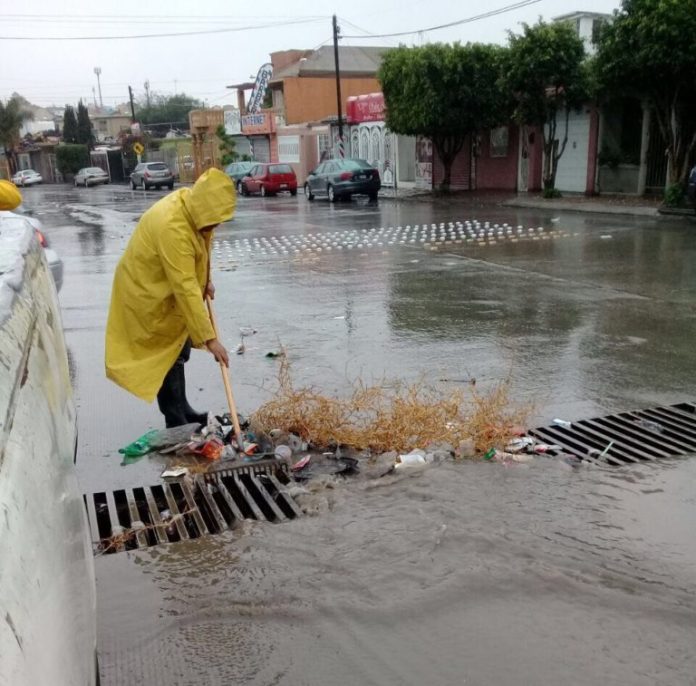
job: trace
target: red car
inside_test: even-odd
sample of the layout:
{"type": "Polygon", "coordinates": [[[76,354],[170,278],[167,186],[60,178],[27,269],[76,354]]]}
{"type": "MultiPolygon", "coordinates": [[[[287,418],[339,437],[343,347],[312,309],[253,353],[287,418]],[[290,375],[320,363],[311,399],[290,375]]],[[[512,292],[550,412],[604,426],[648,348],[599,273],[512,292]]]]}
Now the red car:
{"type": "Polygon", "coordinates": [[[294,171],[289,164],[275,163],[268,164],[256,164],[241,181],[242,195],[248,195],[258,193],[262,196],[275,195],[279,192],[287,191],[294,197],[297,193],[297,179],[294,171]]]}

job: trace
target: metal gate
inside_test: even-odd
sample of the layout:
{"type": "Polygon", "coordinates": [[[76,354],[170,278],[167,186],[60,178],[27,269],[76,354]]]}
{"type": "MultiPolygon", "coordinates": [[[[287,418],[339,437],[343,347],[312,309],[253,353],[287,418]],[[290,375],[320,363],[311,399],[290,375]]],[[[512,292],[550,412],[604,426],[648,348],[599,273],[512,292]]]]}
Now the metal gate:
{"type": "Polygon", "coordinates": [[[667,145],[659,126],[655,114],[651,118],[647,159],[646,192],[653,193],[661,195],[666,186],[668,161],[666,151],[667,145]]]}

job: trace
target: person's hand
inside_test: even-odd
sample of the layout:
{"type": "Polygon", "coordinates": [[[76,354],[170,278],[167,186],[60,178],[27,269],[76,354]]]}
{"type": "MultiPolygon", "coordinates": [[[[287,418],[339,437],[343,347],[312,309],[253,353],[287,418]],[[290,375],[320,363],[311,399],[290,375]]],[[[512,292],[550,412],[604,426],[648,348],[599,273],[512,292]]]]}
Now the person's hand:
{"type": "Polygon", "coordinates": [[[229,361],[228,352],[218,339],[212,339],[206,342],[206,346],[208,350],[215,358],[218,363],[224,364],[225,368],[229,366],[229,361]]]}
{"type": "Polygon", "coordinates": [[[209,296],[211,300],[214,300],[215,296],[215,288],[211,281],[209,282],[206,287],[204,297],[207,299],[209,296]]]}

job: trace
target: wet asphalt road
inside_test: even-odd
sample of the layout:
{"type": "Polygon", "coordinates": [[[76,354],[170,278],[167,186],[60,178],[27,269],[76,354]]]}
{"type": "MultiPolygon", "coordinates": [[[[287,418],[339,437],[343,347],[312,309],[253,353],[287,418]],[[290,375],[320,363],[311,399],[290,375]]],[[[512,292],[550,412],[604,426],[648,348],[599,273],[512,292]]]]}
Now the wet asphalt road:
{"type": "MultiPolygon", "coordinates": [[[[690,684],[694,674],[696,547],[689,523],[696,514],[693,492],[694,462],[689,459],[662,465],[571,476],[535,465],[528,471],[473,464],[448,467],[378,489],[348,488],[325,498],[324,515],[281,526],[255,525],[242,535],[99,559],[100,627],[104,683],[448,684],[533,683],[690,684]]],[[[535,402],[537,423],[559,416],[569,419],[694,398],[696,311],[696,225],[690,220],[654,220],[509,209],[485,204],[382,200],[379,205],[308,203],[301,197],[241,198],[235,220],[217,230],[213,262],[218,318],[225,342],[234,349],[242,325],[259,329],[230,369],[240,410],[247,413],[272,394],[277,365],[264,354],[285,345],[297,380],[341,392],[349,379],[418,378],[458,385],[474,377],[482,388],[510,376],[516,397],[535,402]],[[511,225],[503,233],[467,241],[466,220],[511,225]]],[[[74,373],[80,426],[79,472],[85,492],[157,482],[162,463],[152,459],[121,468],[116,449],[160,423],[159,413],[103,379],[103,335],[113,270],[139,215],[161,194],[116,187],[77,189],[45,186],[26,190],[26,205],[35,210],[66,267],[61,302],[74,373]]],[[[224,392],[211,357],[198,352],[187,370],[193,406],[223,410],[224,392]]]]}

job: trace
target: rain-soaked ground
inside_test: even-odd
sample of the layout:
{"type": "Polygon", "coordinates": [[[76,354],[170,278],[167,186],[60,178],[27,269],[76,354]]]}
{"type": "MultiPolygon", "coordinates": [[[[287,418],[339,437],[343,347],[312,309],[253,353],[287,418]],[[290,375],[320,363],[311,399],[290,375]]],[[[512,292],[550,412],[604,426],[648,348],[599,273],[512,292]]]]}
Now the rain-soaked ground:
{"type": "MultiPolygon", "coordinates": [[[[612,684],[696,684],[696,536],[696,460],[689,458],[635,466],[575,470],[542,458],[516,469],[488,463],[448,464],[405,477],[350,483],[316,495],[317,514],[279,525],[250,523],[233,534],[97,558],[102,684],[380,684],[612,684]]],[[[311,203],[299,198],[240,198],[236,219],[218,230],[213,262],[219,323],[229,348],[236,347],[242,325],[258,329],[242,357],[233,356],[231,372],[240,410],[247,413],[271,396],[278,363],[264,354],[285,345],[297,380],[339,392],[353,379],[421,379],[460,387],[474,377],[481,388],[511,376],[515,397],[535,402],[534,424],[694,399],[696,312],[696,225],[691,219],[661,220],[512,210],[489,204],[381,200],[380,205],[311,203]]],[[[80,433],[78,467],[84,492],[157,483],[162,464],[153,458],[122,468],[116,449],[160,423],[159,413],[103,379],[103,336],[113,269],[139,214],[161,195],[117,187],[72,190],[46,186],[25,191],[26,205],[36,211],[66,266],[61,301],[75,377],[80,433]]],[[[216,366],[207,354],[195,352],[187,372],[193,406],[224,410],[224,394],[216,366]]]]}

